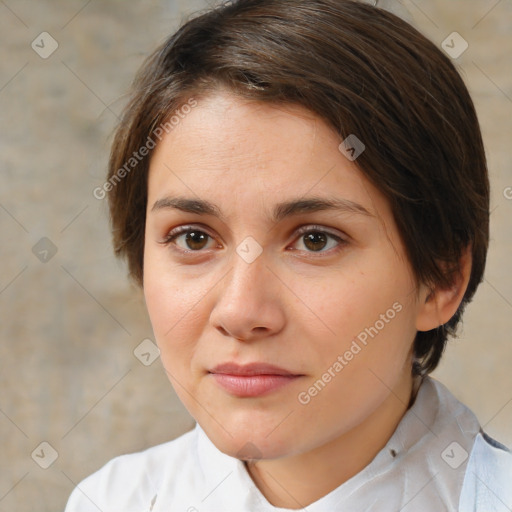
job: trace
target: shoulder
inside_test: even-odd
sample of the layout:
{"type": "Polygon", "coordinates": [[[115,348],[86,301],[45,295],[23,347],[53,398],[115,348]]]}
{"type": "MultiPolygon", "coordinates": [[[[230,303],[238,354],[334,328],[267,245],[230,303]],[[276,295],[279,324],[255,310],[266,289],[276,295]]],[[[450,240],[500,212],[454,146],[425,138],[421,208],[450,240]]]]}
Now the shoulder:
{"type": "Polygon", "coordinates": [[[184,467],[197,442],[197,429],[194,429],[173,440],[139,452],[118,456],[106,463],[103,467],[80,482],[75,488],[69,498],[65,512],[88,512],[94,510],[100,510],[104,512],[145,512],[151,509],[151,504],[154,500],[160,486],[161,479],[171,476],[184,467]]]}
{"type": "Polygon", "coordinates": [[[508,511],[512,509],[512,452],[506,447],[481,431],[476,437],[467,465],[460,503],[460,510],[466,512],[495,512],[508,511]]]}
{"type": "MultiPolygon", "coordinates": [[[[460,481],[457,473],[452,472],[459,485],[458,499],[460,512],[512,512],[512,453],[508,448],[485,433],[473,412],[453,395],[442,383],[428,376],[424,383],[423,395],[425,408],[429,410],[436,409],[437,439],[446,445],[457,444],[458,454],[464,454],[465,460],[461,457],[460,464],[455,469],[461,468],[460,481]]],[[[419,411],[419,416],[423,417],[424,411],[419,411]]],[[[444,485],[446,480],[442,479],[444,485]]]]}

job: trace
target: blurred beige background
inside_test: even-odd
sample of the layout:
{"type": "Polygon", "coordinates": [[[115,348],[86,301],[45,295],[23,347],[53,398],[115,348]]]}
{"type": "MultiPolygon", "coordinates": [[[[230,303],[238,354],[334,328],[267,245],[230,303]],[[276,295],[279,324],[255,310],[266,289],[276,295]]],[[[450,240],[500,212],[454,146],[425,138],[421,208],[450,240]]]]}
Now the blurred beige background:
{"type": "MultiPolygon", "coordinates": [[[[133,353],[142,341],[153,336],[140,293],[127,283],[125,268],[112,257],[105,202],[94,198],[92,190],[103,183],[111,134],[123,104],[123,96],[143,58],[192,12],[207,5],[205,1],[0,0],[0,228],[2,236],[0,279],[0,512],[61,511],[75,484],[118,454],[136,451],[172,439],[194,426],[169,384],[158,360],[146,367],[133,353]]],[[[459,338],[451,342],[441,366],[434,375],[475,412],[489,434],[512,447],[512,279],[509,273],[512,244],[512,167],[510,147],[512,132],[512,2],[504,0],[403,0],[413,22],[439,46],[456,30],[470,46],[455,60],[472,93],[482,124],[492,181],[492,237],[486,278],[468,312],[459,338]]],[[[457,39],[453,52],[461,49],[462,41],[457,39]]]]}

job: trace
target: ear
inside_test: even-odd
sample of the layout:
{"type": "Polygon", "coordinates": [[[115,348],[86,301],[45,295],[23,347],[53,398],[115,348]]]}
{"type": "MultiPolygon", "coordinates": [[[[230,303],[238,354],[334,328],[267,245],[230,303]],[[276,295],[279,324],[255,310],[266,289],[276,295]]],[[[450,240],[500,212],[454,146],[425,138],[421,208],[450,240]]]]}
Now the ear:
{"type": "Polygon", "coordinates": [[[467,246],[460,259],[460,272],[454,277],[453,284],[447,288],[431,288],[424,284],[420,286],[418,305],[418,312],[416,322],[416,329],[419,331],[428,331],[436,328],[448,322],[456,312],[461,302],[467,288],[471,272],[472,263],[471,246],[467,246]]]}

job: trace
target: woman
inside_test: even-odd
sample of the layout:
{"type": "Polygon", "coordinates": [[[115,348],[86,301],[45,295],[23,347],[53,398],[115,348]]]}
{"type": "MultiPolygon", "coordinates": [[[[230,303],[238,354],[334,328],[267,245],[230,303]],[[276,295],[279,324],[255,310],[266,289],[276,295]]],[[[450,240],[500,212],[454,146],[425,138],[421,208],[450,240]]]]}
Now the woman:
{"type": "Polygon", "coordinates": [[[449,59],[414,28],[391,13],[360,2],[345,0],[241,0],[224,4],[189,21],[156,50],[140,70],[113,144],[108,179],[97,194],[108,193],[116,255],[127,258],[131,276],[142,287],[164,368],[181,401],[198,423],[195,429],[177,439],[139,453],[118,457],[77,486],[68,503],[67,512],[167,510],[209,511],[354,510],[474,511],[509,510],[511,506],[512,453],[484,433],[475,415],[429,374],[437,367],[449,334],[454,332],[484,273],[489,233],[489,188],[485,156],[478,122],[469,93],[449,59]]]}

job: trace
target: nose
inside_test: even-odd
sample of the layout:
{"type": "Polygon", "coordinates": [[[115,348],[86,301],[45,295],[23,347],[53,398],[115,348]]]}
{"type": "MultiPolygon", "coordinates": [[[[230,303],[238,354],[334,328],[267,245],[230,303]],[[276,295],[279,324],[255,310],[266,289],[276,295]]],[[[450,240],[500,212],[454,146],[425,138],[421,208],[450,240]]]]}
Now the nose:
{"type": "Polygon", "coordinates": [[[210,317],[211,324],[225,336],[231,337],[240,341],[254,341],[276,334],[283,329],[285,322],[284,306],[282,300],[284,289],[283,285],[277,276],[269,267],[263,252],[257,259],[248,263],[235,253],[233,266],[219,285],[215,302],[210,317]]]}

